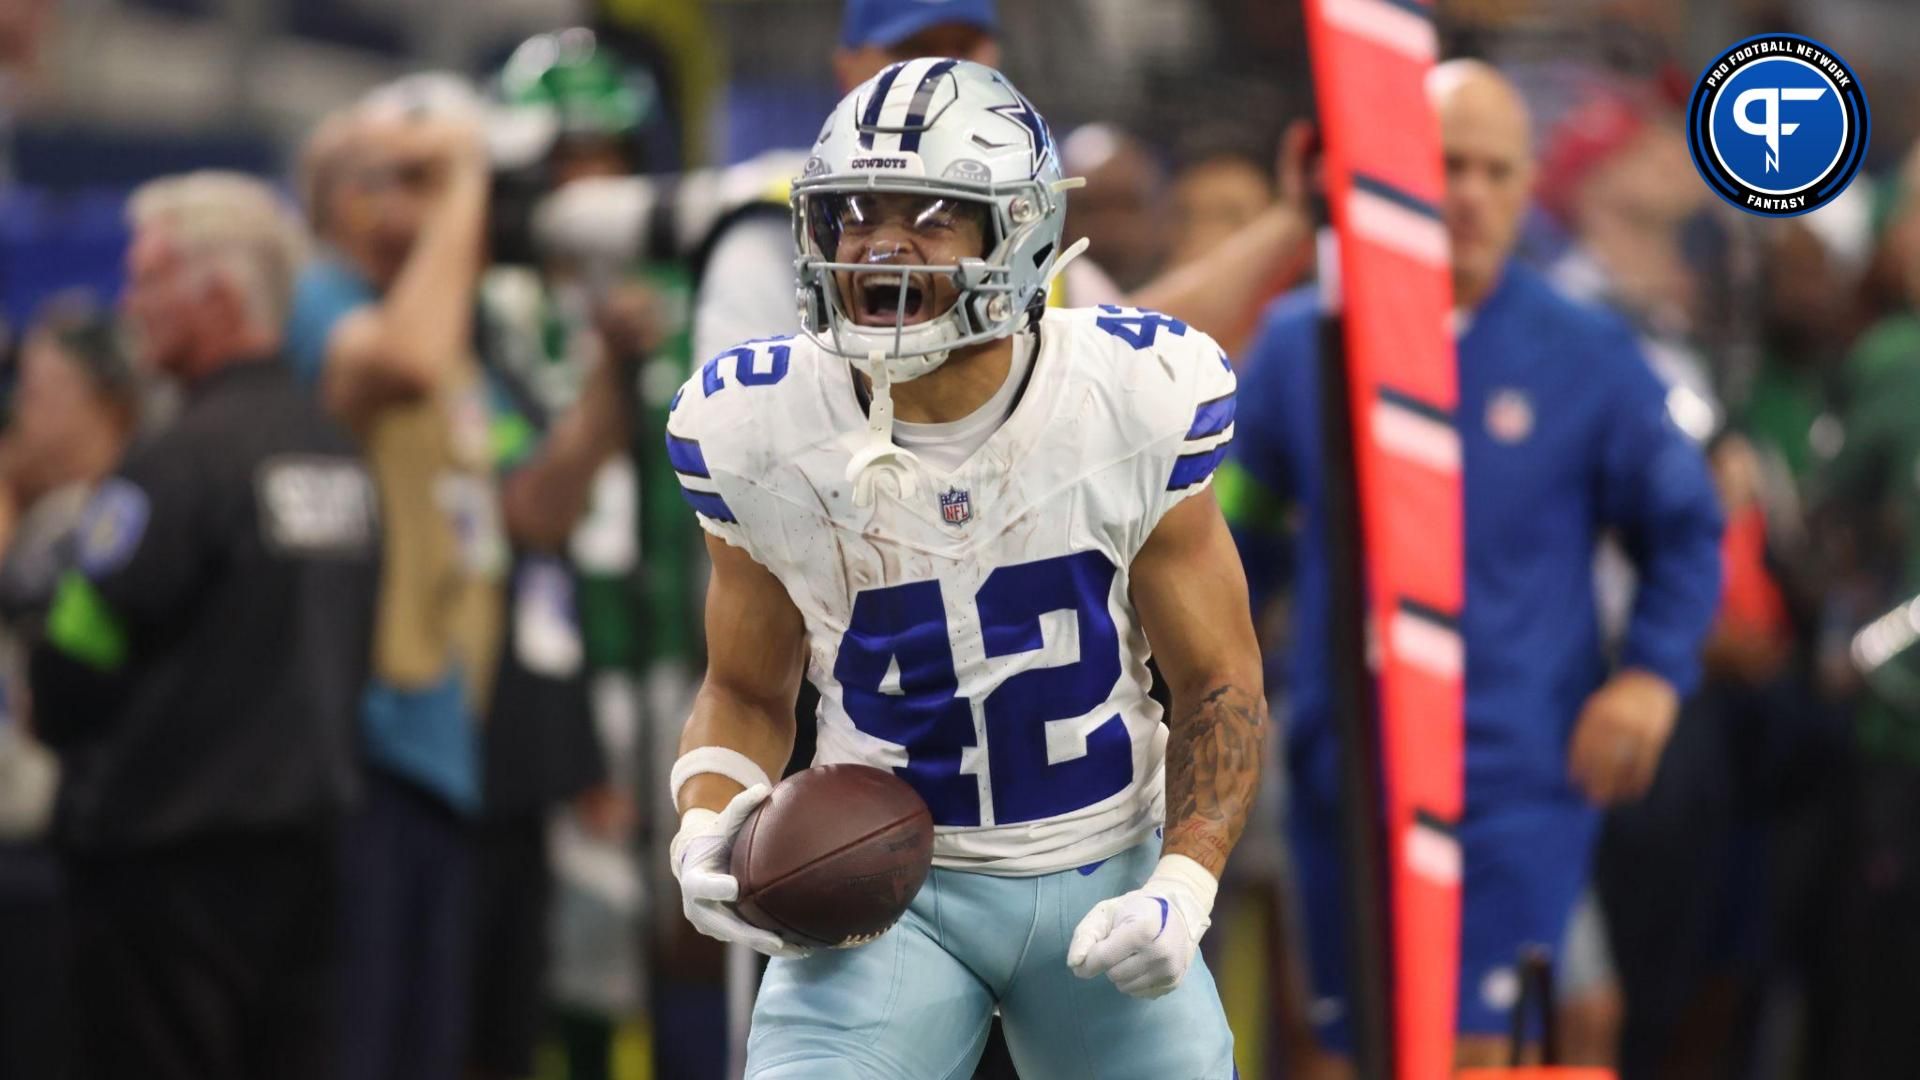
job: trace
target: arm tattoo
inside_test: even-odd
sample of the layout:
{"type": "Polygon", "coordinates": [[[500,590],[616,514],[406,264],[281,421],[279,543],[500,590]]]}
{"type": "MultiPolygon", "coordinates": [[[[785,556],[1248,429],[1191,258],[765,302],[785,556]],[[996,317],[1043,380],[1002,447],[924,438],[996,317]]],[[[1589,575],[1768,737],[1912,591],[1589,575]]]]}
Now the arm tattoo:
{"type": "Polygon", "coordinates": [[[1218,877],[1253,808],[1265,751],[1267,707],[1262,697],[1232,685],[1222,685],[1208,692],[1196,704],[1178,704],[1166,754],[1167,825],[1164,852],[1191,857],[1218,877]]]}

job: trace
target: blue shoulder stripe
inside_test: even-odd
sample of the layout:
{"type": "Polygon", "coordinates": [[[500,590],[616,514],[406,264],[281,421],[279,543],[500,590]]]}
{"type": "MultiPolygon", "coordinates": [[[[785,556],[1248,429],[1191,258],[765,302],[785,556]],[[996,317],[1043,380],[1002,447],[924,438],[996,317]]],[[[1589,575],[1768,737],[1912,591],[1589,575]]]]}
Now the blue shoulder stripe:
{"type": "Polygon", "coordinates": [[[1225,457],[1231,444],[1230,440],[1209,451],[1183,455],[1178,458],[1172,470],[1167,490],[1176,491],[1195,485],[1207,479],[1215,470],[1225,457]]]}
{"type": "Polygon", "coordinates": [[[1233,422],[1235,415],[1235,396],[1232,391],[1221,397],[1202,403],[1196,410],[1194,421],[1185,438],[1192,440],[1213,436],[1223,431],[1233,422]]]}
{"type": "Polygon", "coordinates": [[[709,518],[726,523],[735,523],[737,519],[722,498],[716,494],[697,491],[682,487],[681,492],[683,497],[696,512],[709,518]]]}
{"type": "Polygon", "coordinates": [[[709,478],[710,474],[698,441],[679,437],[668,432],[666,439],[666,445],[669,462],[678,473],[701,478],[709,478]]]}

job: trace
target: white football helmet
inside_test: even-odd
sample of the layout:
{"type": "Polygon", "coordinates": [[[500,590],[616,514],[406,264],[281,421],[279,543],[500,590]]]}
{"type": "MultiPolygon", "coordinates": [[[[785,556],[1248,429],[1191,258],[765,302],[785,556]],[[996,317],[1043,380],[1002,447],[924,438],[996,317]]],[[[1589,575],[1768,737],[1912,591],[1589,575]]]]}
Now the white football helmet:
{"type": "Polygon", "coordinates": [[[1011,335],[1042,308],[1055,265],[1065,265],[1060,248],[1065,209],[1059,161],[1045,120],[1003,76],[987,66],[956,59],[923,58],[892,65],[845,97],[828,119],[792,192],[802,326],[822,347],[851,360],[866,373],[894,382],[910,380],[938,366],[956,348],[1011,335]],[[908,326],[908,288],[901,287],[899,311],[891,328],[858,323],[836,285],[835,272],[903,279],[902,262],[855,263],[834,261],[842,228],[850,215],[858,217],[860,197],[878,194],[916,195],[982,217],[986,239],[983,257],[961,259],[953,265],[913,266],[913,272],[950,276],[959,294],[952,308],[926,321],[908,326]]]}

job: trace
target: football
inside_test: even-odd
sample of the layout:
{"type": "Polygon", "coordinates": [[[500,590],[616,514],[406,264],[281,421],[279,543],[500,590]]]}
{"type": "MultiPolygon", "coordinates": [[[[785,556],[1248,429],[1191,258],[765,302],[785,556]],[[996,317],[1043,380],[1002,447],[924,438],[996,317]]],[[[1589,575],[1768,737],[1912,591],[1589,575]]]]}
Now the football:
{"type": "Polygon", "coordinates": [[[931,867],[933,828],[929,810],[912,788],[888,771],[858,764],[834,764],[807,769],[781,781],[740,827],[731,856],[731,872],[739,880],[738,910],[747,921],[803,946],[847,948],[875,939],[902,916],[922,885],[931,867]]]}

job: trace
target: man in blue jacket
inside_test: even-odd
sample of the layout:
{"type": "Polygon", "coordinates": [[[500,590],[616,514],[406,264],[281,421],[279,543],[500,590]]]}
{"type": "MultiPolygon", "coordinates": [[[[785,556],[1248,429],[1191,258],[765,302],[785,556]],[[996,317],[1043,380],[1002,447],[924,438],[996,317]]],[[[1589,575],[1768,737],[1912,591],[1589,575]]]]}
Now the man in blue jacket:
{"type": "MultiPolygon", "coordinates": [[[[1441,116],[1448,182],[1444,213],[1453,255],[1466,530],[1466,808],[1460,830],[1464,859],[1458,1058],[1463,1065],[1503,1064],[1518,951],[1527,944],[1558,945],[1586,880],[1599,808],[1635,798],[1651,783],[1681,699],[1698,681],[1698,652],[1719,597],[1721,515],[1703,458],[1667,415],[1665,394],[1624,322],[1566,299],[1510,257],[1532,183],[1527,110],[1510,84],[1484,63],[1456,62],[1437,68],[1429,85],[1441,116]],[[1617,535],[1640,573],[1630,627],[1616,657],[1603,652],[1592,587],[1595,546],[1605,534],[1617,535]]],[[[1275,536],[1260,531],[1286,502],[1304,510],[1295,558],[1288,753],[1292,784],[1291,832],[1306,908],[1316,1018],[1328,1048],[1345,1052],[1345,934],[1338,836],[1338,769],[1329,654],[1330,592],[1325,550],[1314,297],[1295,292],[1272,306],[1241,377],[1234,469],[1222,494],[1257,590],[1273,580],[1275,536]]]]}

